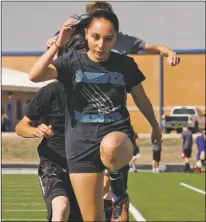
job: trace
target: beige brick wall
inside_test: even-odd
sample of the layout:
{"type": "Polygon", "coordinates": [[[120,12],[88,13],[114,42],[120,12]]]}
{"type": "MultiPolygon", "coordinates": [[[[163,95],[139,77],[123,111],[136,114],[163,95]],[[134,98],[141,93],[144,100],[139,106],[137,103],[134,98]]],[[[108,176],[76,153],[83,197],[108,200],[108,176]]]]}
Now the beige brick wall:
{"type": "MultiPolygon", "coordinates": [[[[165,58],[163,63],[164,79],[164,106],[167,114],[172,106],[183,105],[200,106],[203,113],[204,112],[205,100],[205,54],[180,54],[181,62],[177,67],[172,67],[167,64],[167,60],[165,58]]],[[[159,55],[139,55],[137,56],[133,56],[139,67],[147,78],[143,83],[144,88],[154,107],[157,118],[159,121],[159,74],[160,70],[159,63],[159,55]]],[[[37,56],[2,56],[2,66],[8,68],[16,69],[20,71],[29,72],[33,64],[39,57],[37,56]]],[[[144,117],[138,110],[135,110],[135,106],[132,97],[128,94],[128,107],[130,111],[132,123],[137,131],[143,133],[147,133],[151,131],[151,129],[144,117]]],[[[15,92],[14,101],[14,105],[18,99],[22,100],[24,103],[31,98],[34,93],[25,93],[15,92]]],[[[2,105],[6,108],[7,100],[7,96],[8,92],[2,92],[2,105]]],[[[14,107],[13,116],[16,122],[16,110],[14,107]]]]}

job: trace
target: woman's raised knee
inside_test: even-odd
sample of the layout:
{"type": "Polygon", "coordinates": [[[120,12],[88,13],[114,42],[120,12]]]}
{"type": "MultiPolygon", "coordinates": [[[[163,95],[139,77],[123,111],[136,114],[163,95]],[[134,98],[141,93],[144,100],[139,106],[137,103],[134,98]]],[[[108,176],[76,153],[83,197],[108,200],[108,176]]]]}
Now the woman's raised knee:
{"type": "Polygon", "coordinates": [[[102,139],[100,146],[101,159],[103,163],[108,169],[113,170],[117,170],[124,166],[128,164],[132,157],[133,153],[133,145],[129,137],[125,134],[121,132],[112,132],[108,134],[102,139]]]}

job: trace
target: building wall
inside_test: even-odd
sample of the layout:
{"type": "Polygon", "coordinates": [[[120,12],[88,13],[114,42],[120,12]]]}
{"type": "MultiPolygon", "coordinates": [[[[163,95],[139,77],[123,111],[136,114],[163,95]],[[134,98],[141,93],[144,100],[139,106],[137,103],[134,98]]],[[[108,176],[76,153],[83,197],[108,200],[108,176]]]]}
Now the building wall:
{"type": "MultiPolygon", "coordinates": [[[[13,91],[12,103],[12,130],[14,130],[16,124],[23,116],[24,115],[23,110],[23,106],[28,103],[28,102],[35,94],[36,93],[32,93],[26,92],[28,93],[23,92],[19,92],[13,91]],[[18,112],[17,109],[17,102],[20,101],[21,105],[22,105],[19,110],[18,112]],[[18,118],[18,114],[19,112],[19,116],[18,118]]],[[[1,105],[4,109],[5,112],[8,113],[8,102],[9,104],[8,93],[11,91],[2,91],[1,94],[1,105]]]]}
{"type": "MultiPolygon", "coordinates": [[[[174,67],[169,66],[166,59],[164,59],[163,64],[164,82],[163,86],[164,98],[164,106],[165,114],[168,114],[172,107],[182,105],[198,106],[203,114],[205,111],[205,54],[180,54],[181,62],[178,66],[174,67]]],[[[143,83],[146,92],[153,105],[157,119],[159,120],[159,109],[160,111],[159,102],[160,94],[159,90],[160,56],[156,55],[139,55],[135,56],[132,56],[135,60],[139,67],[146,77],[146,79],[143,83]]],[[[32,64],[38,59],[38,56],[2,56],[2,67],[11,68],[27,72],[31,69],[32,64]]],[[[128,96],[127,106],[130,112],[132,124],[137,131],[143,133],[147,133],[151,131],[151,129],[145,118],[136,107],[130,94],[128,96]]],[[[15,93],[15,100],[21,98],[24,102],[30,98],[35,94],[29,93],[15,93]]],[[[6,106],[7,96],[8,92],[2,92],[2,104],[6,106]]],[[[15,111],[14,112],[14,119],[15,117],[15,111]]]]}
{"type": "Polygon", "coordinates": [[[9,68],[25,72],[29,72],[30,71],[32,66],[39,57],[40,56],[2,56],[2,67],[7,68],[9,68]]]}
{"type": "Polygon", "coordinates": [[[168,66],[165,61],[164,64],[164,106],[173,106],[193,104],[197,106],[205,106],[205,67],[205,54],[194,54],[192,55],[186,54],[180,55],[181,59],[181,63],[176,67],[168,66]]]}

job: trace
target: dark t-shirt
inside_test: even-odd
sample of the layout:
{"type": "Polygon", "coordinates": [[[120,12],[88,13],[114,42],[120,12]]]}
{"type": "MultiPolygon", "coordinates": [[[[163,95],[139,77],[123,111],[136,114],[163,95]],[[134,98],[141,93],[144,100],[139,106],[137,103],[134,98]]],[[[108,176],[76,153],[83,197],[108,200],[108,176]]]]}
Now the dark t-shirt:
{"type": "Polygon", "coordinates": [[[145,42],[139,38],[132,36],[124,34],[120,32],[117,37],[117,40],[112,50],[112,51],[126,55],[131,54],[137,54],[137,53],[145,48],[145,42]]]}
{"type": "Polygon", "coordinates": [[[44,124],[48,125],[52,125],[53,136],[47,138],[43,138],[41,142],[38,147],[38,151],[41,161],[47,162],[46,161],[50,160],[54,162],[63,167],[67,167],[65,148],[64,129],[64,123],[65,119],[64,118],[66,102],[66,98],[63,86],[59,81],[57,81],[50,83],[39,90],[29,103],[25,107],[25,111],[24,109],[25,114],[29,119],[34,120],[39,120],[41,119],[44,124]]]}
{"type": "Polygon", "coordinates": [[[193,141],[192,132],[189,130],[185,131],[183,131],[182,130],[181,137],[183,140],[183,145],[184,149],[192,149],[193,141]]]}
{"type": "Polygon", "coordinates": [[[77,51],[68,52],[51,63],[57,68],[58,74],[58,80],[63,83],[67,94],[67,104],[65,118],[66,124],[65,128],[66,142],[66,149],[68,161],[80,159],[92,153],[98,149],[102,138],[108,133],[114,131],[121,131],[132,135],[129,114],[126,107],[127,92],[130,92],[132,88],[142,82],[145,78],[132,58],[112,52],[110,57],[106,62],[98,63],[91,60],[88,56],[86,52],[77,51]]]}

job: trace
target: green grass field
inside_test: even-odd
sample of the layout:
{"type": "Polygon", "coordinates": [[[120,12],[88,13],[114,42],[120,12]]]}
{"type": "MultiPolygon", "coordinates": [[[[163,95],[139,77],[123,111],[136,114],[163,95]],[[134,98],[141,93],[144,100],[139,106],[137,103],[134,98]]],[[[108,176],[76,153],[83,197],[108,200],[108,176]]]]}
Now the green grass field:
{"type": "MultiPolygon", "coordinates": [[[[158,174],[146,173],[129,173],[129,187],[128,192],[129,192],[132,205],[137,208],[144,218],[148,221],[205,221],[205,195],[186,188],[179,184],[182,182],[202,190],[205,190],[205,174],[162,173],[158,174]]],[[[34,221],[32,220],[41,221],[46,220],[46,209],[42,198],[37,176],[25,174],[19,175],[4,174],[2,177],[2,221],[34,221]]],[[[131,216],[129,221],[135,221],[135,219],[131,216]]]]}

